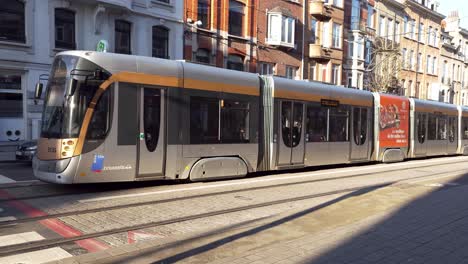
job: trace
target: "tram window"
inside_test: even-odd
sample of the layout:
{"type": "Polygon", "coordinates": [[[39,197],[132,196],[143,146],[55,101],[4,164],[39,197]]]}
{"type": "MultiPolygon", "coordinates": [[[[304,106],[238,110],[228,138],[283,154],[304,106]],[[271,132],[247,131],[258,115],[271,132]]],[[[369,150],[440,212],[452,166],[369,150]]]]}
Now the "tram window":
{"type": "Polygon", "coordinates": [[[219,115],[219,100],[214,98],[191,97],[190,106],[190,142],[193,144],[218,143],[219,141],[218,137],[219,115]]]}
{"type": "Polygon", "coordinates": [[[250,140],[249,129],[250,131],[250,121],[249,117],[250,113],[250,103],[242,102],[234,100],[221,100],[221,141],[224,143],[248,143],[250,140]]]}
{"type": "Polygon", "coordinates": [[[447,120],[445,116],[439,116],[437,122],[437,139],[440,140],[446,140],[447,138],[447,120]]]}
{"type": "Polygon", "coordinates": [[[319,106],[307,105],[307,134],[310,142],[319,142],[328,141],[327,134],[327,121],[328,109],[319,106]]]}
{"type": "Polygon", "coordinates": [[[456,121],[455,117],[449,117],[448,120],[448,135],[447,135],[450,142],[454,142],[456,137],[455,126],[456,128],[456,121]]]}
{"type": "Polygon", "coordinates": [[[360,141],[360,145],[363,145],[366,141],[367,136],[367,132],[368,124],[367,126],[368,118],[367,116],[368,110],[367,108],[361,108],[361,118],[360,135],[361,133],[360,141]]]}
{"type": "Polygon", "coordinates": [[[291,140],[291,118],[292,106],[292,102],[283,101],[282,104],[281,108],[281,112],[282,136],[284,144],[288,147],[292,147],[291,140]]]}
{"type": "Polygon", "coordinates": [[[293,109],[292,138],[292,147],[295,147],[300,143],[302,135],[303,112],[303,104],[301,103],[294,103],[293,109]]]}
{"type": "Polygon", "coordinates": [[[145,140],[146,146],[149,152],[153,152],[156,148],[158,143],[160,127],[160,119],[161,97],[161,93],[159,89],[144,89],[144,122],[144,126],[145,140]]]}
{"type": "Polygon", "coordinates": [[[463,117],[462,122],[463,128],[462,126],[463,135],[463,139],[468,139],[468,117],[463,117]]]}
{"type": "Polygon", "coordinates": [[[86,138],[88,140],[104,140],[110,128],[111,115],[110,102],[111,99],[110,90],[107,90],[101,97],[97,103],[96,107],[95,107],[91,121],[88,127],[86,138]]]}
{"type": "Polygon", "coordinates": [[[416,124],[418,136],[418,142],[422,144],[425,140],[426,128],[426,114],[420,113],[417,114],[416,124]]]}
{"type": "Polygon", "coordinates": [[[330,108],[329,115],[329,142],[338,142],[349,141],[348,131],[349,123],[349,111],[347,106],[341,106],[337,108],[330,108]]]}
{"type": "Polygon", "coordinates": [[[123,83],[119,83],[118,102],[118,134],[117,145],[136,145],[137,141],[137,137],[139,132],[138,126],[137,107],[137,92],[136,85],[132,84],[123,83]]]}
{"type": "Polygon", "coordinates": [[[437,127],[436,116],[432,114],[429,114],[428,121],[428,129],[427,127],[428,135],[428,140],[436,140],[437,138],[437,127]]]}

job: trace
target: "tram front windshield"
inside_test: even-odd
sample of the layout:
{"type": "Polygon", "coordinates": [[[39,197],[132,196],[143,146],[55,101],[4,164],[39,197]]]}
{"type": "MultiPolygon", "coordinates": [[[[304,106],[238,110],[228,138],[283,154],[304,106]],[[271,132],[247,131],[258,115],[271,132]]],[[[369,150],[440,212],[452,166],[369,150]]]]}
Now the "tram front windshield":
{"type": "Polygon", "coordinates": [[[46,138],[77,138],[79,134],[86,110],[99,87],[108,75],[103,73],[99,66],[85,59],[72,56],[57,56],[54,61],[51,73],[47,87],[41,132],[41,137],[46,138]],[[95,72],[101,72],[102,75],[96,76],[95,72]]]}

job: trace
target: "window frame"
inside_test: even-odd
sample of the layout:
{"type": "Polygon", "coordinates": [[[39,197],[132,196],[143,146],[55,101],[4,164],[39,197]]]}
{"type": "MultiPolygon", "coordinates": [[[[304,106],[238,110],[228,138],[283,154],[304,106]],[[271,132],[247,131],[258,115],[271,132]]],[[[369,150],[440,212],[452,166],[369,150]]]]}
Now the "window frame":
{"type": "Polygon", "coordinates": [[[132,37],[131,39],[132,33],[132,23],[126,20],[119,19],[115,19],[117,20],[114,20],[114,51],[115,53],[124,54],[128,54],[128,55],[132,54],[132,37]],[[119,40],[121,43],[121,39],[117,40],[120,34],[123,35],[127,35],[128,33],[128,47],[118,47],[117,43],[118,43],[119,40]],[[128,26],[128,31],[125,30],[127,29],[122,29],[127,26],[128,26]],[[119,28],[118,26],[119,23],[119,28]]]}
{"type": "MultiPolygon", "coordinates": [[[[54,11],[54,29],[55,31],[54,36],[54,40],[55,48],[58,49],[68,49],[72,50],[76,49],[76,11],[65,8],[55,8],[54,11]],[[72,34],[72,38],[71,42],[61,41],[57,40],[58,21],[62,21],[65,25],[68,21],[70,27],[70,23],[73,31],[72,34]],[[59,18],[58,19],[57,14],[63,12],[63,17],[59,18]],[[72,14],[73,15],[73,19],[69,18],[68,16],[72,14]]],[[[65,31],[63,32],[68,31],[66,28],[66,24],[62,30],[65,31]]]]}
{"type": "Polygon", "coordinates": [[[9,30],[17,32],[14,34],[6,32],[2,33],[0,39],[1,42],[7,42],[23,44],[27,44],[27,32],[26,25],[27,27],[26,14],[26,1],[14,0],[17,4],[22,7],[17,10],[6,10],[6,6],[0,9],[0,15],[5,18],[8,16],[5,14],[13,14],[19,17],[18,21],[21,23],[8,23],[6,22],[2,24],[10,26],[13,24],[14,28],[9,30]],[[15,31],[19,30],[18,32],[15,31]]]}
{"type": "Polygon", "coordinates": [[[170,59],[169,52],[169,47],[170,29],[164,26],[158,25],[152,27],[152,57],[167,59],[170,59]],[[157,49],[165,49],[164,54],[165,52],[165,56],[159,56],[157,49]],[[162,43],[161,47],[157,47],[156,43],[162,43]],[[164,33],[162,34],[154,34],[156,33],[164,33]]]}

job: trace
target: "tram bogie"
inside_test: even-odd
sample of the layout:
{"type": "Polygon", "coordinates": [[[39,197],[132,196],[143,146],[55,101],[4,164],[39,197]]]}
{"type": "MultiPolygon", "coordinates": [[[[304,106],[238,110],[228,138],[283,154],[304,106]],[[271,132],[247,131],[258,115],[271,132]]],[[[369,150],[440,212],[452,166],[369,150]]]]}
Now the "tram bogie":
{"type": "Polygon", "coordinates": [[[188,179],[195,181],[237,177],[243,177],[252,172],[288,169],[319,165],[376,161],[395,162],[414,157],[461,154],[468,153],[468,108],[353,89],[313,82],[303,82],[217,68],[203,65],[145,57],[81,51],[70,51],[58,54],[55,60],[47,91],[41,137],[39,141],[38,154],[34,161],[34,174],[41,180],[65,184],[95,182],[135,181],[159,179],[188,179]],[[97,75],[75,74],[97,71],[102,74],[97,75]]]}

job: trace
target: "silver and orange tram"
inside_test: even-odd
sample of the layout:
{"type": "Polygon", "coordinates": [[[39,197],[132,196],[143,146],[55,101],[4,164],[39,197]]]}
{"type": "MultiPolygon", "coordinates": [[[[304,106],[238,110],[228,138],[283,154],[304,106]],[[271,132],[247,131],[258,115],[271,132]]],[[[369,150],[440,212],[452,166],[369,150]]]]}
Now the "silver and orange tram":
{"type": "Polygon", "coordinates": [[[466,154],[468,143],[468,108],[352,89],[312,82],[303,82],[217,68],[208,66],[154,58],[85,51],[70,51],[60,53],[55,57],[46,91],[41,132],[37,154],[33,161],[34,175],[43,181],[66,184],[97,182],[135,181],[161,179],[188,179],[194,181],[244,176],[251,172],[277,170],[319,165],[375,161],[394,162],[410,158],[437,155],[466,154]]]}

